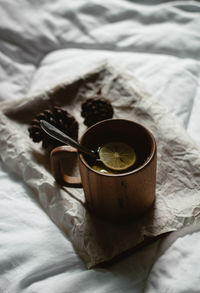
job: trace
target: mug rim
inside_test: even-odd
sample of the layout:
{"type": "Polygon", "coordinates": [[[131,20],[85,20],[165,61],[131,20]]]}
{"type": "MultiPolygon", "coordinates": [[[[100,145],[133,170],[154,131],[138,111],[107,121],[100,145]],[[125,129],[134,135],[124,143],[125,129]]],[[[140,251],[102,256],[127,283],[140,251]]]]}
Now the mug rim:
{"type": "Polygon", "coordinates": [[[95,170],[88,164],[84,158],[83,154],[79,153],[79,157],[81,162],[85,165],[86,168],[95,173],[102,176],[111,177],[122,177],[134,174],[134,173],[138,173],[146,168],[151,162],[154,158],[155,157],[157,148],[156,141],[153,135],[150,131],[150,130],[146,128],[146,127],[139,123],[131,120],[125,119],[116,118],[112,118],[110,119],[106,119],[96,123],[88,128],[81,137],[80,140],[80,144],[81,144],[84,137],[88,131],[93,128],[97,126],[96,125],[102,124],[108,121],[125,121],[133,123],[140,127],[144,129],[149,136],[151,140],[152,144],[152,149],[149,156],[148,157],[142,165],[141,165],[137,168],[131,171],[117,174],[108,174],[99,172],[95,170]]]}

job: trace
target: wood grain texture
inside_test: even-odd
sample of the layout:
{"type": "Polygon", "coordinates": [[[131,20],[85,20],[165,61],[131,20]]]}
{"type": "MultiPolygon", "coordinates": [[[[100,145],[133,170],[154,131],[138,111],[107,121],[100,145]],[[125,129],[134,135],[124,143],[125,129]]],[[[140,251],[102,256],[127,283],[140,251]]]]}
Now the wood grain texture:
{"type": "Polygon", "coordinates": [[[106,174],[95,171],[88,162],[87,156],[79,153],[79,166],[81,178],[67,174],[63,167],[64,161],[72,168],[74,161],[77,157],[77,152],[74,148],[66,146],[57,147],[51,153],[51,163],[53,175],[59,184],[67,186],[80,187],[82,184],[86,200],[86,203],[90,211],[103,219],[115,222],[124,222],[138,217],[145,213],[152,205],[155,199],[157,157],[156,144],[154,137],[148,130],[141,125],[132,121],[121,119],[109,119],[98,123],[88,129],[82,137],[80,143],[92,149],[94,149],[108,142],[115,141],[122,141],[127,143],[135,149],[137,158],[135,169],[126,173],[116,174],[106,174]]]}
{"type": "Polygon", "coordinates": [[[133,146],[139,159],[139,164],[136,169],[127,173],[119,174],[104,174],[94,171],[87,162],[87,158],[81,154],[79,158],[80,173],[87,203],[90,210],[97,215],[101,217],[112,221],[123,222],[141,215],[153,204],[155,198],[156,178],[156,164],[157,160],[156,149],[156,143],[151,133],[141,125],[130,121],[119,119],[111,119],[99,123],[89,129],[83,136],[81,140],[81,143],[89,147],[93,148],[97,145],[101,145],[107,142],[116,140],[126,142],[133,146]]]}

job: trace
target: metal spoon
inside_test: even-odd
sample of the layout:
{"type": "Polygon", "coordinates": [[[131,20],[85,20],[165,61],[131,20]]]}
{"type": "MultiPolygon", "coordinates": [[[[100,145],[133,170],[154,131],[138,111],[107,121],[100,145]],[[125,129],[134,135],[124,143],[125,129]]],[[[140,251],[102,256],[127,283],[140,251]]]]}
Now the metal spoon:
{"type": "Polygon", "coordinates": [[[67,144],[90,156],[91,156],[94,158],[98,159],[99,157],[97,152],[93,150],[91,150],[81,145],[74,140],[70,137],[51,124],[44,120],[40,120],[40,125],[43,130],[50,136],[57,140],[63,142],[61,143],[67,144]]]}

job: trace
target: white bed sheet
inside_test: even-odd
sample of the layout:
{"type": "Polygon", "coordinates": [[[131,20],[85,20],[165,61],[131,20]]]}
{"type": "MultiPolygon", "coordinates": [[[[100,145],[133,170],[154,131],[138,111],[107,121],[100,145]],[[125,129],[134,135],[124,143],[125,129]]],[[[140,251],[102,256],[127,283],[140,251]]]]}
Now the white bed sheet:
{"type": "MultiPolygon", "coordinates": [[[[200,67],[200,4],[196,1],[86,1],[80,0],[68,2],[63,0],[51,1],[28,1],[23,0],[13,3],[5,0],[0,2],[0,14],[1,18],[0,29],[0,101],[9,100],[32,94],[53,86],[66,79],[78,76],[105,62],[120,65],[123,70],[127,70],[142,82],[148,91],[164,106],[177,117],[178,121],[196,142],[200,147],[200,87],[199,83],[200,67]]],[[[64,233],[55,226],[38,204],[31,190],[0,161],[0,292],[12,293],[69,292],[172,292],[200,292],[200,267],[199,263],[200,227],[192,227],[172,234],[106,268],[87,270],[64,233]]]]}

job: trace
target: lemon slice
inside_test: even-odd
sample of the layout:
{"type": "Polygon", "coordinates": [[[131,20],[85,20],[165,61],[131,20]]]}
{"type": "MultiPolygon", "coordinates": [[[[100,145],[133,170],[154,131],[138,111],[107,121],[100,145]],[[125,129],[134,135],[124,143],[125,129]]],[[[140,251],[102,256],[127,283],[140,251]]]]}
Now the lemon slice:
{"type": "Polygon", "coordinates": [[[111,172],[106,169],[105,170],[105,166],[104,168],[100,166],[95,165],[91,167],[93,168],[93,169],[98,172],[106,174],[111,174],[111,172]]]}
{"type": "Polygon", "coordinates": [[[136,156],[135,152],[133,148],[127,144],[122,142],[112,142],[104,145],[100,148],[99,152],[99,156],[103,164],[107,167],[113,170],[118,170],[118,171],[127,169],[132,166],[135,162],[136,160],[136,156]]]}

